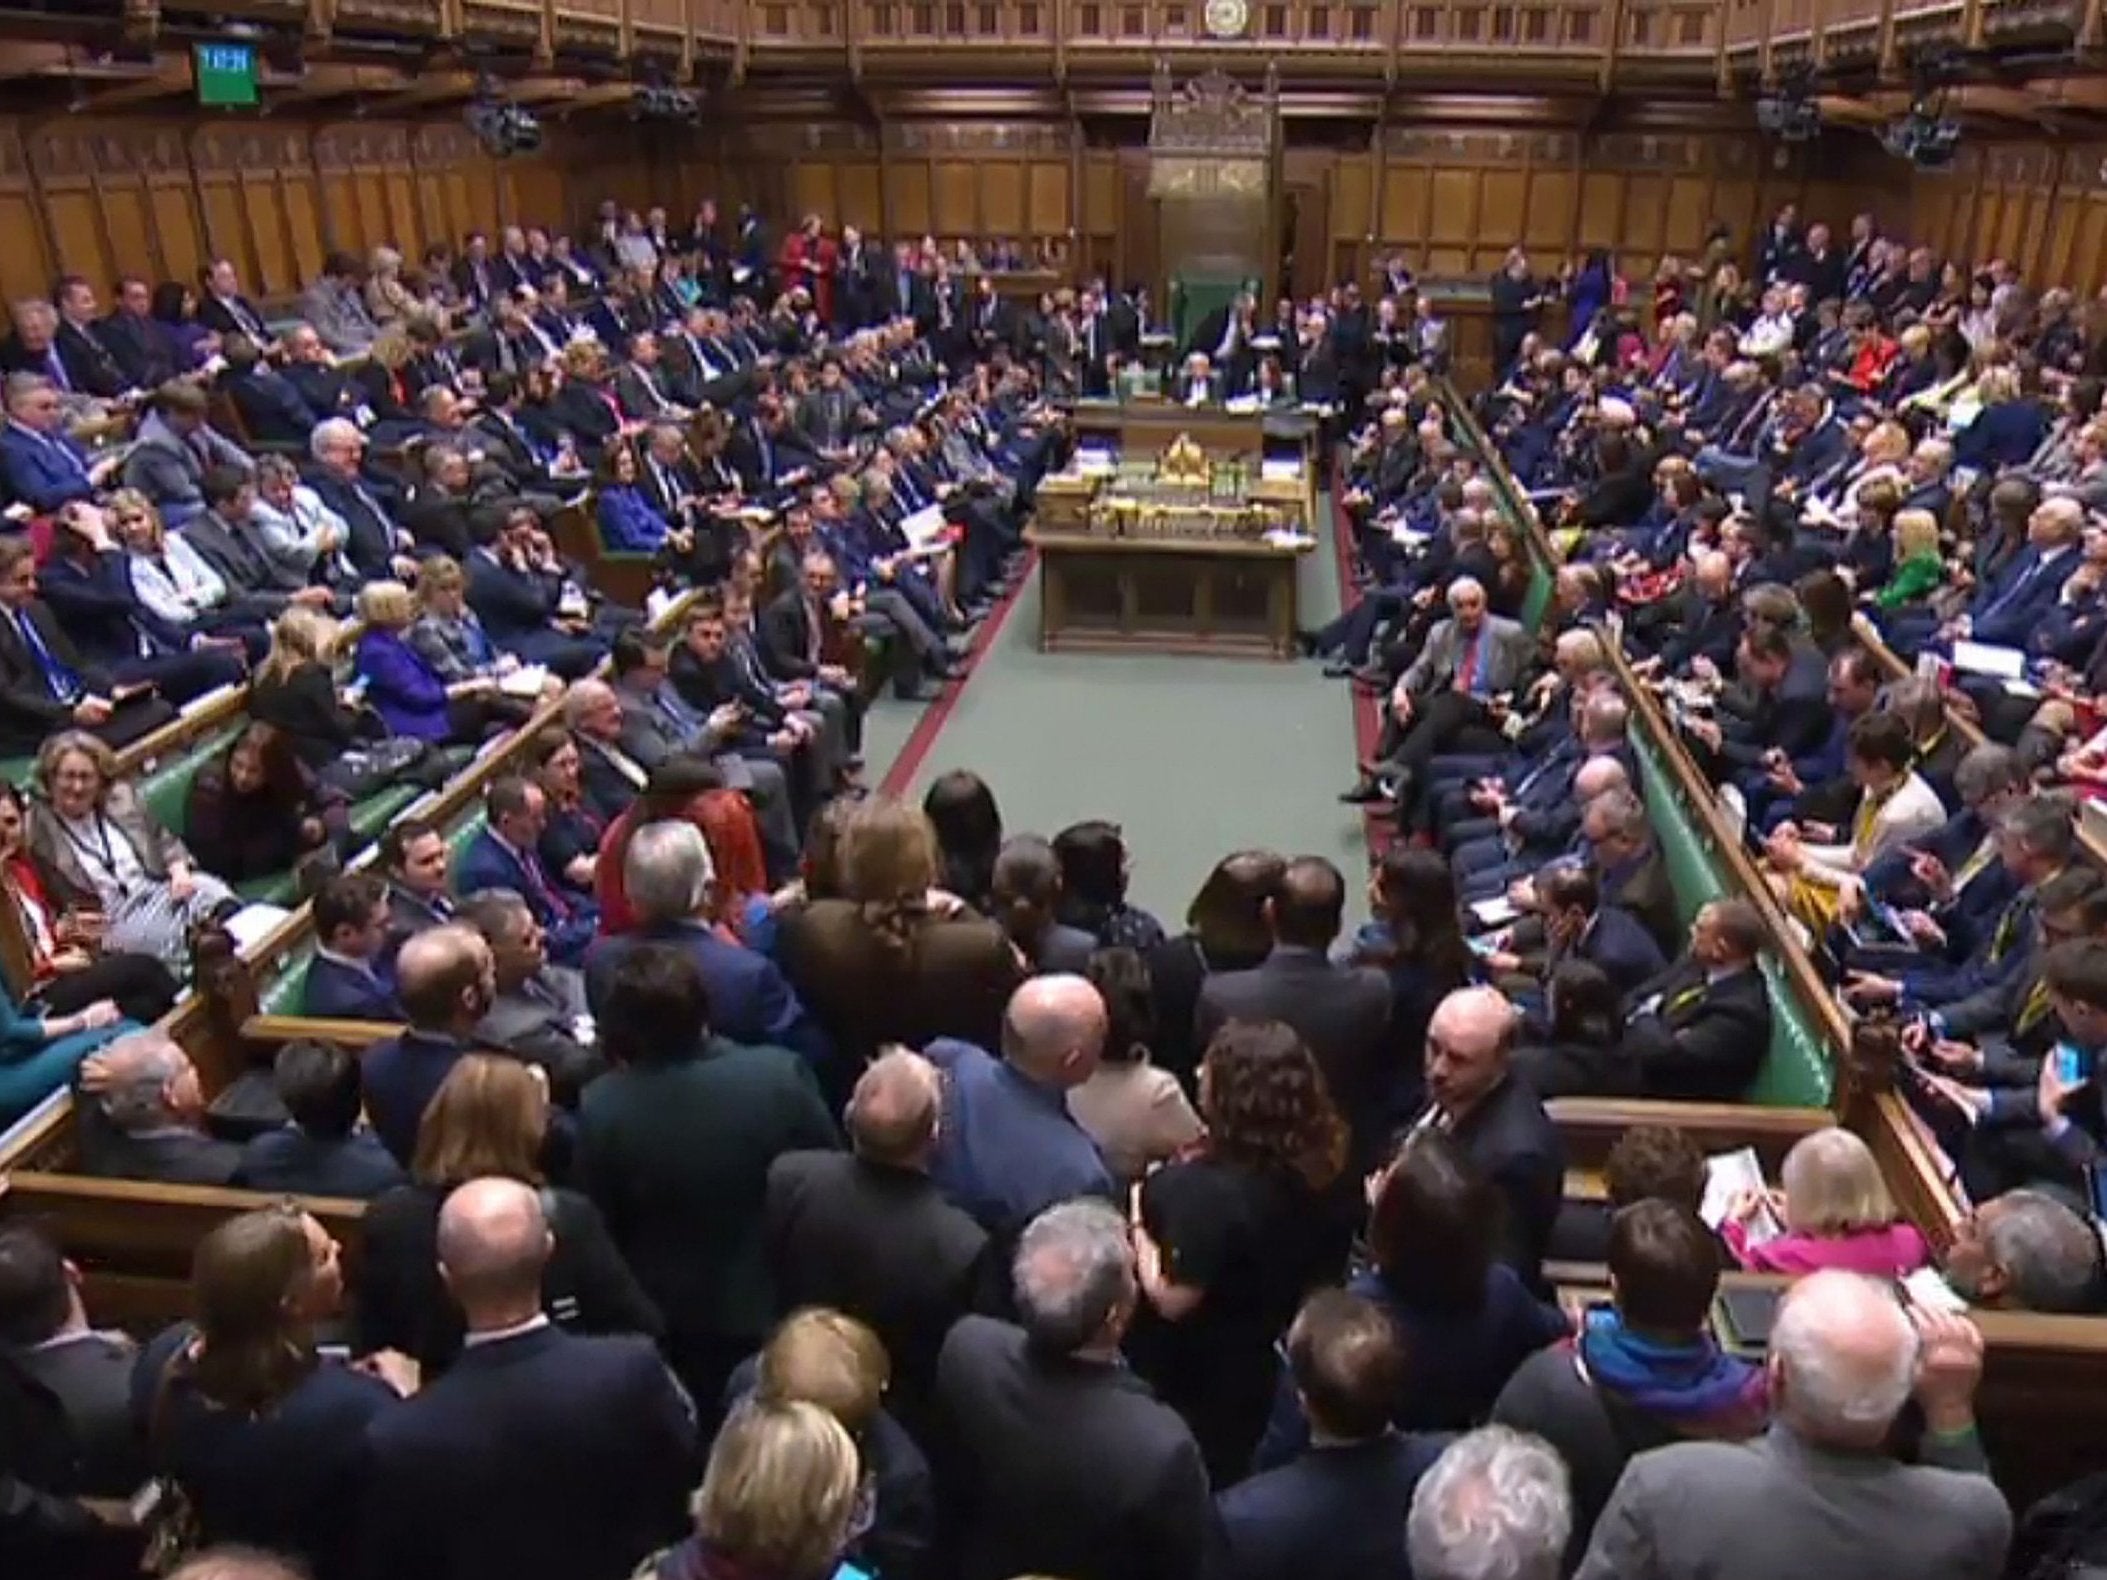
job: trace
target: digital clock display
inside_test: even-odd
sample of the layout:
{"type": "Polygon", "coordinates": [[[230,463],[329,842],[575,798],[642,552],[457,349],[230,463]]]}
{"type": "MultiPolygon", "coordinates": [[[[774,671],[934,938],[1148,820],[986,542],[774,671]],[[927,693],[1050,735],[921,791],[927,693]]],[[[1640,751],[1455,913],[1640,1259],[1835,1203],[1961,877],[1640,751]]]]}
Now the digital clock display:
{"type": "Polygon", "coordinates": [[[253,107],[260,102],[257,52],[254,45],[246,43],[199,43],[194,46],[194,64],[198,103],[205,106],[253,107]]]}

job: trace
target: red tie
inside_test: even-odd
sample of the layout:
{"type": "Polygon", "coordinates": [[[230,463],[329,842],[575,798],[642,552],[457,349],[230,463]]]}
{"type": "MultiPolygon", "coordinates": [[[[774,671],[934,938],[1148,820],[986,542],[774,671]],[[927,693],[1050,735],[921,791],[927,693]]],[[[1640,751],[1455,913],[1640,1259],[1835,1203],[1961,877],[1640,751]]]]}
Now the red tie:
{"type": "Polygon", "coordinates": [[[1473,635],[1466,639],[1468,643],[1458,667],[1456,678],[1456,690],[1467,694],[1472,691],[1476,675],[1479,645],[1478,635],[1473,635]]]}

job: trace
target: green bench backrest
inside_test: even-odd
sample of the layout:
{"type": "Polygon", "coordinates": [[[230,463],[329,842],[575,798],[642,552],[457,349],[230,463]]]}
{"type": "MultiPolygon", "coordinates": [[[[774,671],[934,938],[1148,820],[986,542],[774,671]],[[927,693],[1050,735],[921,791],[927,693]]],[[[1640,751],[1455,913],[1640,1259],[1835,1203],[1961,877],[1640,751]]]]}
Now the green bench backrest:
{"type": "Polygon", "coordinates": [[[1554,588],[1554,575],[1551,569],[1540,560],[1532,560],[1532,572],[1519,617],[1525,631],[1538,632],[1554,588]]]}
{"type": "MultiPolygon", "coordinates": [[[[1703,830],[1673,788],[1674,782],[1649,737],[1635,726],[1629,737],[1640,772],[1642,793],[1666,866],[1681,918],[1687,924],[1703,904],[1730,892],[1724,878],[1722,857],[1709,833],[1703,830]]],[[[1831,1062],[1822,1040],[1801,1009],[1777,960],[1766,956],[1763,966],[1772,1008],[1772,1033],[1764,1064],[1746,1096],[1751,1102],[1768,1106],[1827,1106],[1831,1087],[1831,1062]]]]}

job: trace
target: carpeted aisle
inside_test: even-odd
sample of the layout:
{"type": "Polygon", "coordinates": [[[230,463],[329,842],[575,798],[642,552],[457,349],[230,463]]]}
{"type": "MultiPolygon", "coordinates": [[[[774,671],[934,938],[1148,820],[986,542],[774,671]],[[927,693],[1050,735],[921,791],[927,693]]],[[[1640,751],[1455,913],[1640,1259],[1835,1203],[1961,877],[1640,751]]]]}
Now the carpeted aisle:
{"type": "MultiPolygon", "coordinates": [[[[1334,799],[1354,775],[1354,717],[1346,686],[1322,679],[1316,663],[1144,655],[1042,654],[1036,647],[1040,595],[1035,571],[986,643],[971,677],[924,713],[886,699],[867,719],[865,749],[870,781],[919,799],[931,779],[954,767],[969,767],[989,780],[1009,830],[1048,834],[1083,817],[1105,817],[1122,825],[1135,858],[1131,897],[1176,929],[1194,892],[1221,854],[1250,845],[1327,856],[1347,875],[1351,916],[1362,916],[1366,843],[1360,814],[1334,799]]],[[[1340,600],[1335,546],[1327,532],[1300,564],[1301,617],[1312,627],[1334,616],[1340,600]]]]}

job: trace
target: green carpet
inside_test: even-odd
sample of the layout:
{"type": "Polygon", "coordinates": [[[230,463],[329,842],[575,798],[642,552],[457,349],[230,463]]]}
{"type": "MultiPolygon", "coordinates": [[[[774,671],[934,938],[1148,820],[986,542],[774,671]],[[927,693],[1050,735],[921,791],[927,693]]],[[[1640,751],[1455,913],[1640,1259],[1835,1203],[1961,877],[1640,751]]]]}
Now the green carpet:
{"type": "MultiPolygon", "coordinates": [[[[1353,777],[1355,753],[1351,702],[1345,685],[1322,679],[1316,663],[1154,655],[1047,654],[1038,651],[1039,589],[1035,570],[907,781],[904,792],[918,800],[932,779],[953,768],[970,768],[990,782],[1008,832],[1053,833],[1070,822],[1098,816],[1121,824],[1134,858],[1131,897],[1176,929],[1195,891],[1221,855],[1248,846],[1329,857],[1347,874],[1350,916],[1362,916],[1366,846],[1360,814],[1334,798],[1353,777]]],[[[866,726],[867,779],[879,784],[907,746],[923,711],[887,699],[872,707],[866,726]]],[[[1304,625],[1320,625],[1338,611],[1338,574],[1329,534],[1300,562],[1300,616],[1304,625]]]]}

